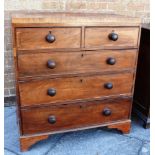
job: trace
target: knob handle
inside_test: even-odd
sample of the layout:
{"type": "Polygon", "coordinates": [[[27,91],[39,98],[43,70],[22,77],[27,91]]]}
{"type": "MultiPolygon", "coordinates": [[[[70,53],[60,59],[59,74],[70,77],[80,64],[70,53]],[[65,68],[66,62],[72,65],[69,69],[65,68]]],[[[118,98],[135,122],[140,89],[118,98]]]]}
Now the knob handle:
{"type": "Polygon", "coordinates": [[[57,123],[56,122],[56,117],[52,115],[53,116],[49,116],[48,118],[48,122],[51,124],[57,123]]]}
{"type": "Polygon", "coordinates": [[[108,116],[110,116],[112,112],[111,111],[109,108],[105,108],[103,111],[103,115],[108,116]]]}
{"type": "Polygon", "coordinates": [[[55,96],[56,94],[56,90],[53,88],[49,88],[47,92],[48,95],[51,96],[55,96]]]}
{"type": "Polygon", "coordinates": [[[113,88],[113,84],[110,82],[106,83],[105,83],[104,87],[107,89],[112,89],[113,88]]]}
{"type": "Polygon", "coordinates": [[[109,34],[109,39],[113,41],[116,41],[118,38],[118,34],[117,34],[113,32],[109,34]]]}
{"type": "Polygon", "coordinates": [[[47,67],[51,69],[53,69],[57,66],[56,65],[55,61],[52,60],[48,60],[47,63],[47,67]]]}
{"type": "Polygon", "coordinates": [[[114,65],[116,63],[116,59],[111,57],[107,59],[107,64],[112,65],[114,65]]]}
{"type": "Polygon", "coordinates": [[[47,34],[45,38],[47,42],[52,43],[55,41],[55,36],[51,34],[51,32],[50,30],[48,36],[47,34]]]}

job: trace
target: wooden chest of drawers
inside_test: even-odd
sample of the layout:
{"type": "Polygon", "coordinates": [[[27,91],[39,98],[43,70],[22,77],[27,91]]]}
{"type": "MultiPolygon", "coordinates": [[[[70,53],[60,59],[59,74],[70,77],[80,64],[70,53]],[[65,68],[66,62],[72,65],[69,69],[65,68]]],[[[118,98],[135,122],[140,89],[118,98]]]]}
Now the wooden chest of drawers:
{"type": "Polygon", "coordinates": [[[17,114],[20,130],[20,142],[22,151],[26,150],[33,144],[38,141],[46,138],[51,134],[105,126],[109,128],[115,128],[125,133],[130,132],[130,116],[132,105],[133,90],[138,52],[140,33],[140,20],[135,18],[129,18],[121,16],[97,14],[60,13],[47,14],[28,14],[14,15],[12,19],[13,33],[13,38],[14,46],[13,46],[15,66],[17,95],[18,102],[17,107],[17,114]]]}

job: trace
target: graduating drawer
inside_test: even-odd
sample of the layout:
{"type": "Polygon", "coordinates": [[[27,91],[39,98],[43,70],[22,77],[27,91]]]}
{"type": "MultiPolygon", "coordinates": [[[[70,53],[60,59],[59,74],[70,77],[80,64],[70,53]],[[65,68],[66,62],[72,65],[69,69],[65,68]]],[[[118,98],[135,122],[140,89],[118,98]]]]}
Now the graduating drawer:
{"type": "Polygon", "coordinates": [[[137,50],[103,50],[102,51],[98,51],[76,52],[57,52],[39,53],[23,54],[18,56],[18,66],[19,76],[22,77],[34,77],[38,76],[57,75],[74,74],[85,73],[94,72],[117,71],[121,71],[127,69],[132,69],[134,68],[137,54],[137,50]]]}
{"type": "Polygon", "coordinates": [[[62,78],[48,79],[40,80],[36,80],[29,82],[19,82],[20,100],[21,106],[28,106],[52,103],[59,104],[56,102],[63,102],[75,100],[91,99],[92,98],[96,99],[99,98],[106,96],[114,95],[127,94],[131,94],[132,85],[133,79],[133,74],[131,73],[121,73],[123,74],[104,75],[84,76],[78,77],[62,78]]]}
{"type": "Polygon", "coordinates": [[[16,31],[16,39],[17,49],[19,50],[23,50],[40,49],[44,49],[63,48],[80,48],[81,36],[81,28],[17,28],[16,31]]]}
{"type": "Polygon", "coordinates": [[[127,47],[138,47],[138,41],[139,31],[139,27],[97,27],[95,28],[91,27],[87,27],[85,30],[85,47],[88,48],[104,48],[115,49],[119,49],[127,47]]]}
{"type": "Polygon", "coordinates": [[[56,132],[79,128],[82,127],[92,126],[103,125],[104,123],[108,123],[114,121],[125,120],[129,119],[130,109],[131,103],[131,99],[124,99],[120,100],[116,98],[114,100],[104,101],[95,102],[79,103],[66,105],[62,105],[49,107],[37,108],[25,110],[21,110],[22,124],[23,135],[24,134],[32,134],[36,133],[49,132],[56,131],[56,132]]]}

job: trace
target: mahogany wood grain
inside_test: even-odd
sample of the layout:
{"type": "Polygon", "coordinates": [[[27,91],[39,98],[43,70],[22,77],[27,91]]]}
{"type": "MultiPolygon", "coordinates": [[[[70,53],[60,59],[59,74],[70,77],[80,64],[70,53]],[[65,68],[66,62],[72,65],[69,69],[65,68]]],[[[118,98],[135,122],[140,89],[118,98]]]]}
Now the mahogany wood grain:
{"type": "Polygon", "coordinates": [[[64,78],[60,78],[41,80],[36,80],[29,82],[20,82],[19,84],[20,96],[20,100],[21,106],[28,106],[45,104],[49,103],[64,102],[71,100],[87,99],[92,98],[92,99],[106,96],[124,94],[130,94],[131,92],[132,86],[133,74],[129,73],[125,73],[123,74],[106,75],[102,75],[86,77],[76,77],[64,78]],[[53,88],[57,91],[55,96],[48,96],[47,92],[49,88],[53,88]],[[111,89],[106,89],[104,85],[109,82],[113,83],[113,88],[111,89]]]}
{"type": "Polygon", "coordinates": [[[128,131],[130,131],[131,123],[132,122],[128,119],[126,120],[124,120],[112,122],[102,124],[94,125],[89,126],[85,127],[76,128],[63,130],[62,131],[58,131],[46,132],[42,134],[34,134],[22,136],[20,136],[20,145],[21,151],[28,151],[32,145],[41,140],[43,140],[54,134],[61,133],[76,131],[88,129],[100,127],[100,128],[104,127],[113,128],[117,129],[118,127],[118,130],[122,131],[123,134],[124,130],[126,134],[128,129],[128,131]]]}
{"type": "Polygon", "coordinates": [[[22,77],[30,77],[45,76],[49,75],[50,77],[53,75],[57,75],[61,76],[65,74],[77,74],[95,72],[116,71],[126,70],[134,68],[136,60],[137,50],[103,50],[99,51],[95,51],[63,52],[56,52],[52,51],[47,53],[44,51],[46,53],[38,53],[36,50],[34,53],[28,54],[22,54],[18,55],[18,66],[19,76],[22,77]],[[52,69],[47,66],[47,63],[49,60],[55,62],[56,66],[52,69]],[[113,65],[108,64],[107,61],[108,58],[114,58],[117,62],[113,65]]]}
{"type": "Polygon", "coordinates": [[[141,21],[141,19],[139,18],[129,17],[121,15],[110,14],[100,13],[87,13],[81,12],[83,13],[59,12],[52,12],[54,13],[48,12],[44,12],[38,13],[30,11],[32,12],[30,12],[22,13],[20,10],[20,13],[16,13],[12,14],[12,24],[17,27],[33,27],[31,26],[38,27],[42,27],[54,25],[55,26],[98,26],[96,25],[105,26],[136,26],[140,25],[141,21]]]}
{"type": "Polygon", "coordinates": [[[77,27],[71,28],[56,28],[50,27],[52,28],[17,28],[16,31],[16,39],[17,49],[21,50],[25,50],[25,49],[29,50],[36,49],[43,49],[62,48],[80,48],[81,38],[81,28],[75,28],[77,27]],[[47,42],[45,38],[49,33],[51,30],[51,34],[55,36],[55,41],[52,43],[47,42]]]}
{"type": "Polygon", "coordinates": [[[21,151],[27,151],[32,145],[41,140],[47,139],[49,135],[39,135],[35,136],[26,136],[28,137],[22,136],[20,138],[20,147],[21,151]]]}
{"type": "Polygon", "coordinates": [[[80,103],[68,105],[50,106],[52,107],[36,108],[27,110],[21,110],[23,131],[23,134],[30,134],[48,132],[53,131],[57,131],[67,129],[75,128],[97,124],[102,124],[118,120],[123,120],[128,119],[129,115],[129,111],[131,104],[131,100],[129,99],[119,100],[115,99],[115,100],[95,102],[89,102],[80,104],[80,103]],[[56,120],[57,121],[53,124],[49,123],[48,120],[49,116],[55,116],[56,120]],[[103,115],[103,110],[107,108],[111,110],[111,115],[107,116],[103,115]]]}
{"type": "Polygon", "coordinates": [[[90,27],[87,27],[85,31],[85,46],[86,48],[103,47],[103,48],[110,47],[113,49],[114,48],[121,48],[125,46],[128,47],[138,47],[139,28],[140,27],[98,27],[94,28],[90,27]],[[117,34],[118,34],[118,40],[114,41],[109,39],[109,34],[113,32],[117,34]]]}
{"type": "MultiPolygon", "coordinates": [[[[20,129],[20,142],[22,151],[28,150],[28,148],[36,142],[46,138],[51,134],[67,132],[91,128],[106,126],[109,128],[115,128],[120,130],[124,133],[128,133],[130,129],[130,119],[135,75],[140,37],[140,19],[115,15],[88,13],[30,13],[24,14],[20,12],[20,15],[13,15],[12,21],[13,35],[13,46],[16,75],[16,87],[18,103],[17,111],[20,129]],[[52,43],[47,42],[45,38],[49,31],[55,36],[55,41],[52,43]],[[113,65],[108,65],[105,63],[108,57],[115,57],[117,62],[113,65]],[[109,35],[112,31],[118,34],[118,41],[109,40],[109,35]],[[54,63],[50,61],[51,68],[55,65],[54,69],[47,69],[47,61],[54,58],[54,63]],[[103,112],[104,108],[108,108],[104,114],[109,115],[104,117],[103,112]],[[49,124],[48,121],[55,122],[54,124],[49,124]],[[113,85],[113,89],[106,89],[112,87],[111,82],[113,85]],[[47,118],[52,115],[56,117],[47,118]],[[55,88],[49,90],[49,88],[55,88]]],[[[53,39],[50,37],[49,41],[53,39]]],[[[110,63],[113,63],[113,59],[110,63]]]]}
{"type": "Polygon", "coordinates": [[[123,134],[128,134],[130,132],[131,126],[131,120],[129,120],[125,122],[115,123],[117,124],[112,124],[107,126],[108,128],[120,130],[123,134]]]}
{"type": "MultiPolygon", "coordinates": [[[[58,131],[47,132],[42,134],[35,134],[20,136],[20,147],[21,151],[28,151],[31,147],[34,144],[40,141],[49,138],[47,137],[57,133],[64,133],[69,132],[82,130],[94,128],[100,127],[100,128],[105,127],[117,129],[121,131],[126,134],[126,133],[130,132],[131,122],[131,120],[127,119],[128,120],[124,120],[112,122],[102,124],[87,126],[88,127],[83,127],[71,129],[66,130],[58,131]]],[[[106,128],[102,128],[104,129],[106,128]]]]}

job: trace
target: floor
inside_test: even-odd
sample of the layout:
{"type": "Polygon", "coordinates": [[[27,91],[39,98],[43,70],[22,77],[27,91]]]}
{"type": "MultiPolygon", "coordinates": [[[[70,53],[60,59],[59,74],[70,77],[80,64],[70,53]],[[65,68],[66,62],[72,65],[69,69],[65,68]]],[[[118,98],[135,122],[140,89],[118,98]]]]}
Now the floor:
{"type": "Polygon", "coordinates": [[[137,117],[133,117],[132,124],[131,134],[122,135],[119,131],[112,129],[105,129],[101,128],[85,130],[77,132],[71,132],[62,134],[58,134],[50,136],[47,140],[41,141],[31,147],[29,151],[22,153],[20,152],[19,147],[18,134],[18,130],[16,122],[16,118],[15,107],[14,106],[10,107],[5,107],[5,135],[4,139],[5,145],[5,155],[150,155],[150,130],[142,128],[142,123],[137,117]]]}

